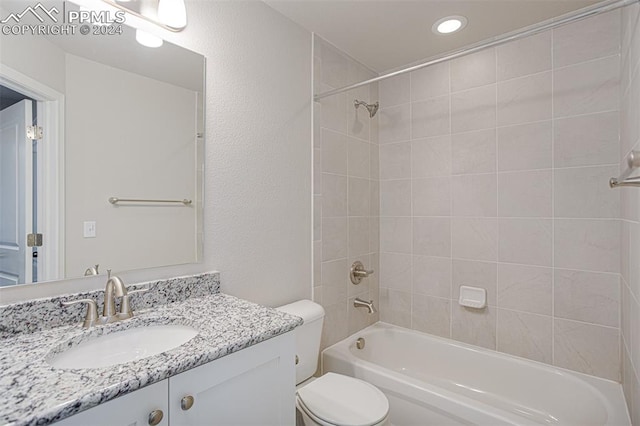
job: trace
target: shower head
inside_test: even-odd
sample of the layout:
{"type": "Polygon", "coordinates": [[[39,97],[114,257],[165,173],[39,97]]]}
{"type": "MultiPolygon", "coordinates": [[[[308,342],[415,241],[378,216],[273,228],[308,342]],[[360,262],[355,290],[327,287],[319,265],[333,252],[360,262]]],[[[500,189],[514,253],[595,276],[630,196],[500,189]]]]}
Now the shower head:
{"type": "Polygon", "coordinates": [[[371,119],[372,118],[374,117],[379,107],[379,102],[376,102],[372,104],[369,104],[363,101],[358,100],[354,100],[354,107],[357,109],[360,105],[365,106],[368,111],[371,119]]]}

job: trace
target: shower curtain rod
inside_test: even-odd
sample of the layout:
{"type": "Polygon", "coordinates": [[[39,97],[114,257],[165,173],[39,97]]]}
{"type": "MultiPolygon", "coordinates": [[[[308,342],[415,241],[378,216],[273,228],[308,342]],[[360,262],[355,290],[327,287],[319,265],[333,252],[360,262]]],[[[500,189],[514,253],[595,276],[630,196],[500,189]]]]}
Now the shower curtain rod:
{"type": "Polygon", "coordinates": [[[420,64],[412,66],[376,77],[362,82],[339,88],[315,95],[313,100],[317,101],[324,98],[370,84],[420,69],[446,61],[477,52],[481,50],[497,46],[533,35],[567,24],[621,8],[636,3],[640,2],[640,0],[612,0],[603,2],[554,18],[539,23],[525,28],[486,40],[434,58],[420,64]]]}

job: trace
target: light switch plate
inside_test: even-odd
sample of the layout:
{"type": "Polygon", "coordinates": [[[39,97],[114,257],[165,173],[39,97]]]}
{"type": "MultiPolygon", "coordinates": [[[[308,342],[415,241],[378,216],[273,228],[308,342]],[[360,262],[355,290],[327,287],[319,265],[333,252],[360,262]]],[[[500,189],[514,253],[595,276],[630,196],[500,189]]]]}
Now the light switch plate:
{"type": "Polygon", "coordinates": [[[96,222],[94,221],[85,221],[83,225],[84,225],[84,230],[83,234],[84,238],[95,238],[96,236],[96,222]]]}

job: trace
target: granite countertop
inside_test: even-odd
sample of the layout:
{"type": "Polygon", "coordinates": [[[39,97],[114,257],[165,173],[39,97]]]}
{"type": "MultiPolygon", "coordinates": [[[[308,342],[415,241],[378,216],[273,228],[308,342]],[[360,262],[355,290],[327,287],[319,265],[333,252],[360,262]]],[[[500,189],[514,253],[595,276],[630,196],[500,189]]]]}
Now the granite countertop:
{"type": "Polygon", "coordinates": [[[289,331],[302,324],[302,319],[227,295],[219,293],[164,305],[138,313],[132,319],[84,330],[79,323],[0,339],[0,425],[43,425],[57,421],[143,387],[289,331]],[[143,326],[177,324],[190,326],[198,330],[199,334],[184,345],[157,355],[123,364],[95,369],[58,369],[51,366],[46,361],[50,354],[102,334],[143,326]]]}

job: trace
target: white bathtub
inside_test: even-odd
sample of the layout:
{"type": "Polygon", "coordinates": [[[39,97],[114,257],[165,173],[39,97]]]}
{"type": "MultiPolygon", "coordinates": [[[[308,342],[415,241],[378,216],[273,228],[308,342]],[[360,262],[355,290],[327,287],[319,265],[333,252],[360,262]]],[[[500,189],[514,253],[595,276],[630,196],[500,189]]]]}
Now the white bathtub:
{"type": "Polygon", "coordinates": [[[382,323],[377,323],[326,349],[322,356],[324,372],[331,371],[359,378],[374,384],[386,394],[390,403],[390,420],[395,425],[532,425],[549,424],[582,426],[591,425],[630,425],[621,386],[617,383],[484,349],[382,323]],[[359,336],[365,339],[365,346],[362,350],[356,349],[356,340],[359,336]]]}

